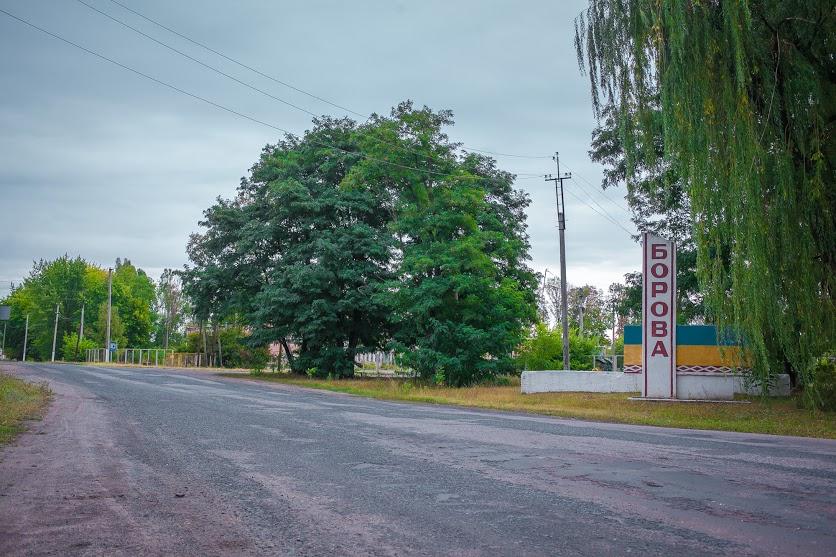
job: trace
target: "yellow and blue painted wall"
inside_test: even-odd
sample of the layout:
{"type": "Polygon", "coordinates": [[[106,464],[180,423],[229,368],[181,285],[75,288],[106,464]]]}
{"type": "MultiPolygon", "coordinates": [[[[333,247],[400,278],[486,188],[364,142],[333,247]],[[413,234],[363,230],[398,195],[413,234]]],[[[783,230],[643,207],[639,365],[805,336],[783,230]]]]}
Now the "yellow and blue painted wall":
{"type": "MultiPolygon", "coordinates": [[[[749,367],[746,362],[745,353],[737,339],[731,335],[719,336],[715,325],[677,325],[676,336],[676,366],[678,374],[726,373],[745,370],[749,367]]],[[[624,373],[642,373],[642,325],[626,325],[624,329],[624,373]]]]}

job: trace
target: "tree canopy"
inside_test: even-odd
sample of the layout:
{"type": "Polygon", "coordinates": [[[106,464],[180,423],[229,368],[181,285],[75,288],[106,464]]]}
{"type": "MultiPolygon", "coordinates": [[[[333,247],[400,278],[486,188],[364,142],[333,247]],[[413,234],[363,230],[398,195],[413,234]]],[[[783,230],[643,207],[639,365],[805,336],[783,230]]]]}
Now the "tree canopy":
{"type": "MultiPolygon", "coordinates": [[[[65,255],[51,261],[41,260],[35,263],[29,275],[21,284],[16,286],[3,302],[13,307],[8,329],[6,347],[9,354],[16,357],[22,356],[26,315],[30,317],[27,358],[45,360],[51,357],[56,305],[59,309],[56,346],[56,358],[77,359],[84,356],[78,337],[82,305],[85,310],[85,338],[96,342],[96,347],[103,348],[105,340],[107,289],[107,271],[78,257],[74,258],[65,255]]],[[[154,283],[143,271],[135,267],[127,260],[117,259],[113,279],[113,316],[111,338],[121,346],[141,347],[149,345],[152,326],[155,318],[153,311],[154,283]]]]}
{"type": "Polygon", "coordinates": [[[710,309],[721,325],[733,325],[743,333],[754,356],[755,369],[762,378],[790,366],[803,377],[814,358],[836,345],[836,312],[833,281],[836,276],[836,245],[833,126],[836,119],[836,63],[833,57],[836,19],[833,2],[708,1],[657,2],[626,0],[590,0],[589,7],[577,20],[576,42],[580,65],[588,71],[596,114],[613,118],[625,153],[626,179],[631,181],[637,168],[652,168],[662,181],[663,191],[681,187],[687,192],[697,256],[697,269],[710,309]],[[669,169],[677,180],[664,177],[669,169]]]}
{"type": "Polygon", "coordinates": [[[220,199],[204,213],[204,232],[193,236],[188,247],[191,264],[184,270],[184,287],[199,314],[206,316],[236,313],[251,327],[253,342],[281,342],[288,350],[294,371],[353,376],[356,353],[393,346],[405,363],[423,376],[443,377],[449,384],[465,384],[512,368],[511,353],[534,316],[534,275],[526,265],[529,249],[524,214],[529,199],[512,187],[513,176],[497,169],[493,160],[482,156],[460,154],[443,129],[453,124],[451,113],[415,108],[408,102],[397,106],[388,117],[376,115],[361,124],[345,119],[321,118],[301,139],[289,136],[275,145],[267,145],[233,200],[220,199]]]}

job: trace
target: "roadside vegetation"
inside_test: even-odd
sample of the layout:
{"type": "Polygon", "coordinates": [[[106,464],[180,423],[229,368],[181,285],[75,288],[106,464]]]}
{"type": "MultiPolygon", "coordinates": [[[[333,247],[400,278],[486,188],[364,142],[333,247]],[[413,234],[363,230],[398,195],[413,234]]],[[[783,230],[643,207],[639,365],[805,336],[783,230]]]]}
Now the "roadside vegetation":
{"type": "MultiPolygon", "coordinates": [[[[551,328],[564,301],[569,309],[571,368],[588,369],[608,360],[596,358],[604,345],[624,345],[604,335],[623,336],[623,324],[641,320],[641,272],[629,273],[606,291],[587,284],[569,288],[563,301],[560,279],[532,271],[526,213],[531,201],[512,174],[484,152],[469,152],[449,137],[454,114],[406,102],[362,121],[322,116],[301,136],[288,135],[265,146],[233,196],[209,206],[187,246],[189,264],[181,271],[166,270],[157,285],[128,261],[116,261],[113,285],[114,309],[111,336],[120,346],[184,348],[222,366],[267,367],[268,347],[280,347],[292,373],[303,380],[354,377],[359,354],[386,351],[428,385],[469,388],[526,369],[561,369],[561,331],[551,328]]],[[[589,75],[597,127],[592,134],[589,156],[603,167],[602,189],[621,188],[637,232],[653,232],[677,242],[677,315],[680,323],[714,323],[745,338],[755,377],[766,391],[774,375],[787,373],[807,408],[836,409],[836,226],[836,208],[832,34],[836,13],[822,2],[675,2],[661,11],[655,2],[592,1],[576,20],[576,47],[581,69],[589,75]]],[[[57,322],[59,359],[80,359],[85,348],[104,345],[106,273],[102,268],[68,257],[36,264],[31,275],[3,301],[13,307],[7,344],[11,357],[18,356],[29,314],[31,358],[48,359],[57,322]],[[80,313],[87,307],[86,337],[81,338],[80,313]]]]}
{"type": "Polygon", "coordinates": [[[23,422],[27,420],[36,419],[40,417],[50,398],[51,392],[45,384],[35,385],[0,371],[0,445],[8,443],[15,435],[23,430],[23,422]]]}
{"type": "Polygon", "coordinates": [[[744,404],[712,403],[661,403],[632,401],[628,398],[639,394],[561,393],[521,394],[518,377],[500,377],[492,383],[459,388],[400,379],[348,379],[334,380],[310,378],[278,373],[264,373],[255,375],[227,374],[223,376],[278,383],[350,394],[385,400],[438,404],[523,412],[596,421],[678,428],[717,430],[836,439],[836,417],[833,413],[800,408],[798,397],[769,398],[753,397],[738,397],[744,404]]]}

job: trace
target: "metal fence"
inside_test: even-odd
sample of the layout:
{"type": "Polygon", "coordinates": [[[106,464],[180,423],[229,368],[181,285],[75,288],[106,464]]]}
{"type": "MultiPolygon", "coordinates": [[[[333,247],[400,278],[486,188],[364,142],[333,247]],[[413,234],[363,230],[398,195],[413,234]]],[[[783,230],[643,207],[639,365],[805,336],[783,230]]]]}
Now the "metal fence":
{"type": "Polygon", "coordinates": [[[387,352],[377,351],[379,352],[361,353],[356,355],[355,359],[358,363],[365,364],[373,364],[376,370],[386,366],[395,366],[395,357],[394,352],[387,352]]]}
{"type": "MultiPolygon", "coordinates": [[[[111,352],[110,362],[115,363],[162,367],[215,367],[216,361],[216,356],[212,354],[176,352],[170,349],[144,348],[128,348],[115,350],[111,352]]],[[[105,349],[87,349],[86,354],[86,363],[106,362],[105,349]]]]}
{"type": "Polygon", "coordinates": [[[624,355],[607,355],[599,354],[592,356],[592,370],[613,371],[623,371],[624,361],[624,355]]]}

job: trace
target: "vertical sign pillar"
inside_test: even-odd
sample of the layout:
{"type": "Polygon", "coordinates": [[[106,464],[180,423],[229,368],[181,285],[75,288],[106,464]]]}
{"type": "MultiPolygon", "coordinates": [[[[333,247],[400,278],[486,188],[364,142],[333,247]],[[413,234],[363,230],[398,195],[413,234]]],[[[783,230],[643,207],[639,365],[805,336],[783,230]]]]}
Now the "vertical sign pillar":
{"type": "Polygon", "coordinates": [[[642,367],[643,371],[642,396],[653,398],[676,398],[676,267],[675,244],[650,233],[643,233],[643,303],[642,336],[642,367]]]}

